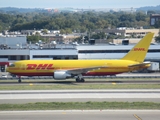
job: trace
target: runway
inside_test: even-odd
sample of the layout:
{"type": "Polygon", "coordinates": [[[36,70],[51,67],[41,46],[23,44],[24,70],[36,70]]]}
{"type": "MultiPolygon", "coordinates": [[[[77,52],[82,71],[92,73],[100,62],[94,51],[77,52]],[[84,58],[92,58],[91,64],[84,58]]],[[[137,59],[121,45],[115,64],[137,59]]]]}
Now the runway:
{"type": "MultiPolygon", "coordinates": [[[[47,85],[52,84],[110,84],[114,83],[119,84],[160,84],[160,73],[122,73],[124,74],[119,74],[115,76],[99,76],[92,77],[94,76],[87,77],[85,78],[85,82],[83,83],[78,83],[74,80],[76,79],[57,80],[54,80],[53,77],[49,76],[37,76],[31,77],[23,76],[22,79],[22,83],[18,83],[18,78],[13,77],[9,76],[7,77],[9,78],[0,78],[0,85],[23,85],[32,83],[35,84],[47,85]]],[[[6,72],[5,74],[7,74],[6,72]]]]}
{"type": "Polygon", "coordinates": [[[138,79],[127,79],[129,80],[125,79],[127,80],[121,79],[109,79],[111,80],[103,79],[88,79],[83,83],[78,83],[74,80],[73,79],[60,81],[50,80],[49,79],[39,80],[36,79],[35,81],[35,79],[31,80],[22,80],[21,84],[20,82],[19,84],[18,81],[14,80],[6,80],[0,81],[0,86],[3,85],[24,85],[28,84],[26,85],[33,83],[31,84],[42,85],[47,85],[62,84],[113,84],[111,83],[118,84],[160,84],[160,79],[156,80],[158,79],[151,78],[153,79],[142,79],[144,80],[138,79]]]}
{"type": "Polygon", "coordinates": [[[78,102],[97,101],[109,101],[114,102],[112,101],[123,102],[134,102],[138,101],[153,102],[160,102],[160,89],[136,89],[131,90],[129,89],[104,90],[100,90],[96,89],[98,90],[24,90],[0,91],[0,104],[7,103],[13,103],[20,104],[34,102],[78,102]]]}
{"type": "Polygon", "coordinates": [[[105,110],[101,111],[99,110],[83,110],[85,111],[79,110],[58,110],[60,111],[57,110],[53,111],[0,111],[0,117],[2,120],[6,120],[10,119],[15,120],[51,120],[55,119],[53,120],[159,120],[160,118],[160,110],[105,110]]]}

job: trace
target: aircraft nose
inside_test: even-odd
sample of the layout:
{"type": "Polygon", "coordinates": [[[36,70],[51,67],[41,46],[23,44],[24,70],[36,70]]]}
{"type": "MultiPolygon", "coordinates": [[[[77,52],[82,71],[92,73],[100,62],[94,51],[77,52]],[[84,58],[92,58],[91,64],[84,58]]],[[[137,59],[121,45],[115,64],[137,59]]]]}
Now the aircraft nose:
{"type": "Polygon", "coordinates": [[[6,71],[7,72],[9,72],[9,68],[7,66],[6,71]]]}

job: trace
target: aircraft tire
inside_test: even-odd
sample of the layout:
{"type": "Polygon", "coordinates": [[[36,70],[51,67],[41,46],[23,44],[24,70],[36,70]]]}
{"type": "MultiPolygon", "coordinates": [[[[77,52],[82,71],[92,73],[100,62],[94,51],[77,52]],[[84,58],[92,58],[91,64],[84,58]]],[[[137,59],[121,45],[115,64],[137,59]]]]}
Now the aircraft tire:
{"type": "Polygon", "coordinates": [[[81,78],[81,82],[85,82],[84,78],[81,78]]]}
{"type": "Polygon", "coordinates": [[[78,78],[76,78],[76,82],[80,82],[80,79],[78,78]]]}
{"type": "Polygon", "coordinates": [[[21,79],[20,80],[19,78],[18,83],[21,83],[21,79]]]}
{"type": "Polygon", "coordinates": [[[84,78],[79,79],[81,78],[76,78],[76,82],[85,82],[84,78]]]}

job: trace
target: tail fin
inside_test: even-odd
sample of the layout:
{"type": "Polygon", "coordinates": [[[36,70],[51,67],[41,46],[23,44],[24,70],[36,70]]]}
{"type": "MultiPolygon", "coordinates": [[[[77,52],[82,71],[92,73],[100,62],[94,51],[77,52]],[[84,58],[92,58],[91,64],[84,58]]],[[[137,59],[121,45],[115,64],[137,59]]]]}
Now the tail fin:
{"type": "Polygon", "coordinates": [[[128,53],[121,59],[124,60],[130,60],[139,62],[143,62],[147,53],[149,47],[153,37],[154,33],[148,33],[145,37],[140,40],[128,53]]]}

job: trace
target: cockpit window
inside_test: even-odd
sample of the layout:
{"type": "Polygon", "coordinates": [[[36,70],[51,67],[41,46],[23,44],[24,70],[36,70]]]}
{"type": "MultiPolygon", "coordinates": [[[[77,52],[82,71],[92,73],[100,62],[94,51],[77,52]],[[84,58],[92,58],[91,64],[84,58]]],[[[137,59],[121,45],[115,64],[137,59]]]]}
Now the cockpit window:
{"type": "Polygon", "coordinates": [[[11,65],[8,66],[10,67],[15,67],[15,64],[11,64],[11,65]]]}

